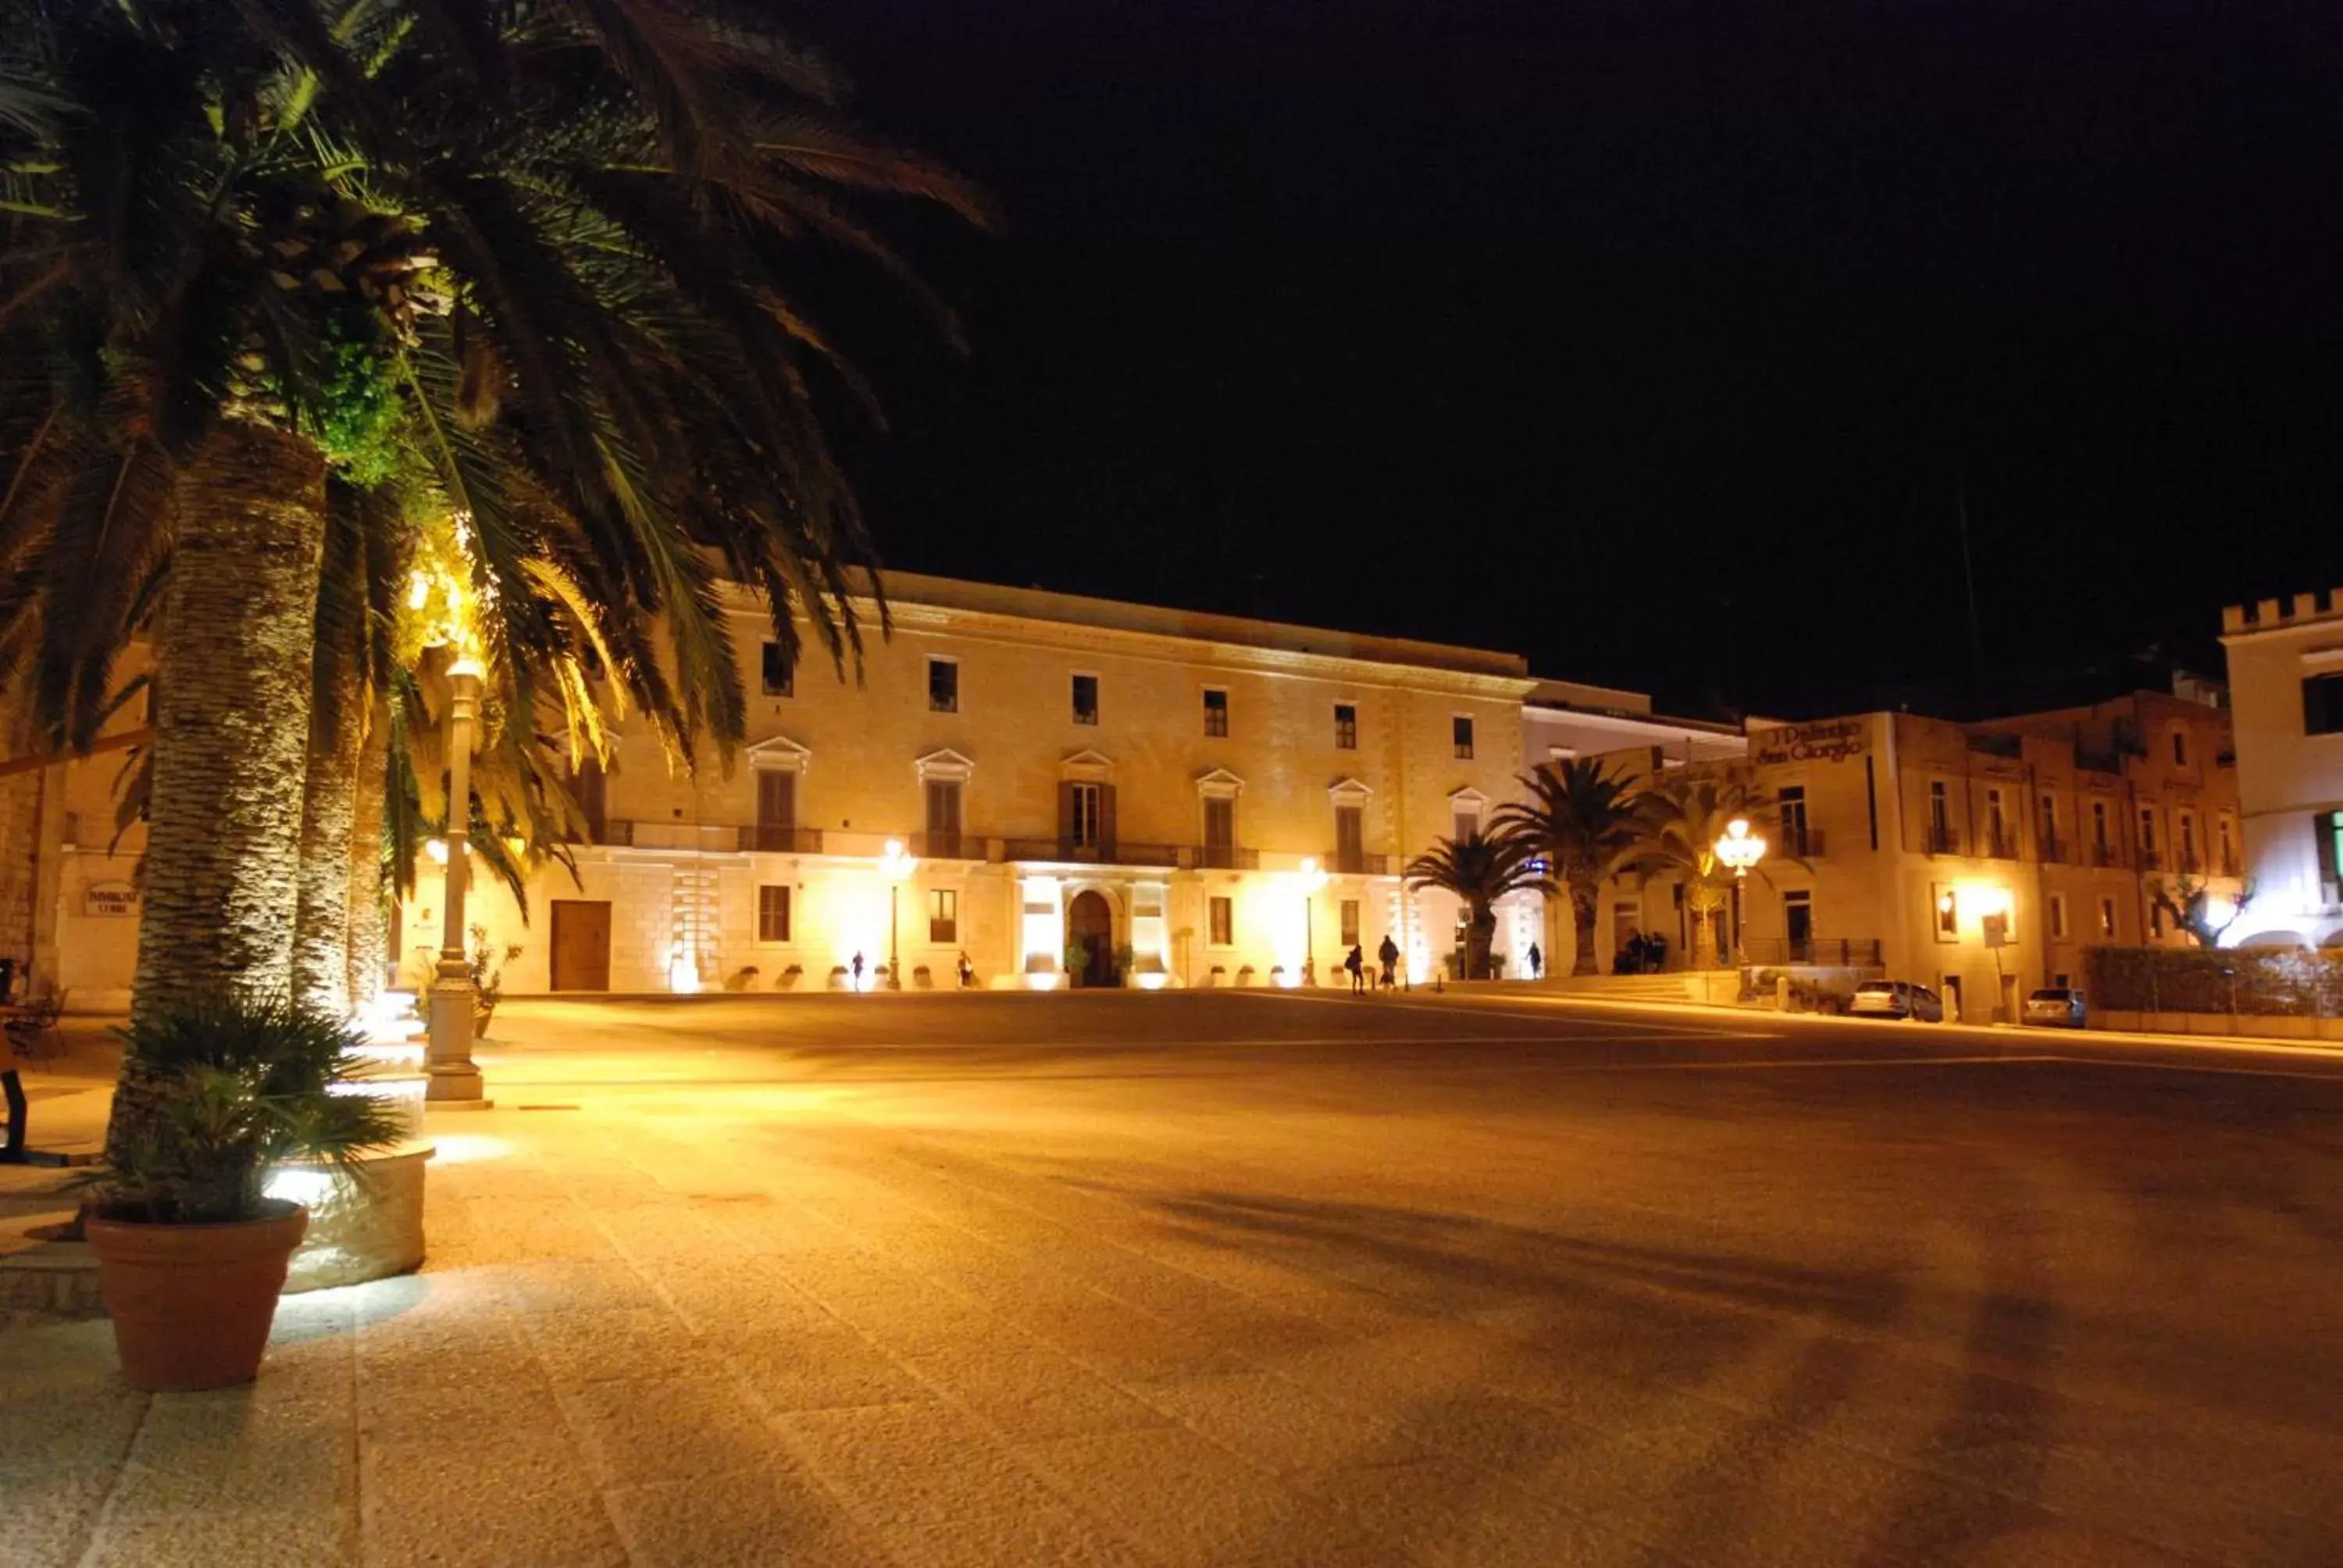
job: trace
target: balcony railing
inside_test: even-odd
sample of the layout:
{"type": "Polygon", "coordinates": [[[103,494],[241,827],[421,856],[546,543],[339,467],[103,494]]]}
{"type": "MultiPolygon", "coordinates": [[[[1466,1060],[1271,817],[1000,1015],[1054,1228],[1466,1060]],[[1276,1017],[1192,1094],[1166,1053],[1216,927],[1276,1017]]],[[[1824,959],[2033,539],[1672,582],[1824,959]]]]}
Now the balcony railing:
{"type": "Polygon", "coordinates": [[[1826,853],[1825,830],[1821,828],[1807,826],[1793,826],[1785,824],[1781,828],[1781,840],[1778,849],[1779,854],[1796,859],[1810,859],[1823,856],[1826,853]]]}
{"type": "Polygon", "coordinates": [[[605,819],[587,822],[584,836],[579,841],[602,846],[628,847],[633,841],[633,822],[626,820],[605,819]]]}
{"type": "Polygon", "coordinates": [[[766,824],[751,824],[739,829],[739,849],[744,852],[806,854],[820,854],[823,850],[822,831],[817,829],[766,824]]]}
{"type": "Polygon", "coordinates": [[[1930,822],[1924,830],[1924,842],[1926,852],[1932,854],[1957,854],[1960,849],[1960,839],[1957,830],[1946,824],[1930,822]]]}
{"type": "Polygon", "coordinates": [[[1333,874],[1379,876],[1389,874],[1391,858],[1388,854],[1338,848],[1328,851],[1321,858],[1322,868],[1333,874]]]}
{"type": "Polygon", "coordinates": [[[1259,849],[1225,845],[1208,845],[1186,848],[1182,852],[1182,864],[1194,869],[1251,870],[1259,869],[1259,849]]]}
{"type": "Polygon", "coordinates": [[[2236,879],[2240,875],[2240,862],[2234,855],[2223,855],[2217,859],[2217,875],[2224,878],[2236,879]]]}
{"type": "Polygon", "coordinates": [[[2000,859],[2016,859],[2019,858],[2018,834],[2005,826],[1998,829],[1989,828],[1983,837],[1983,851],[1986,857],[2000,859]]]}
{"type": "Polygon", "coordinates": [[[1047,839],[1011,839],[1003,841],[1003,859],[1013,861],[1043,861],[1172,868],[1180,865],[1180,850],[1174,846],[1125,841],[1104,844],[1079,844],[1069,837],[1047,839]]]}
{"type": "Polygon", "coordinates": [[[2072,849],[2054,835],[2044,834],[2037,841],[2040,860],[2046,863],[2058,864],[2066,862],[2072,849]]]}
{"type": "Polygon", "coordinates": [[[2120,856],[2113,846],[2106,843],[2095,843],[2090,847],[2087,859],[2090,866],[2100,869],[2115,868],[2121,864],[2120,856]]]}
{"type": "Polygon", "coordinates": [[[1840,967],[1877,968],[1883,963],[1883,947],[1880,939],[1811,937],[1797,942],[1785,937],[1745,938],[1738,956],[1744,964],[1779,966],[1799,964],[1840,967]]]}
{"type": "Polygon", "coordinates": [[[2141,846],[2137,850],[2137,868],[2143,871],[2152,871],[2160,868],[2163,859],[2158,850],[2147,846],[2141,846]]]}
{"type": "Polygon", "coordinates": [[[2204,872],[2204,863],[2197,856],[2191,854],[2182,854],[2177,860],[2176,869],[2180,874],[2192,876],[2200,875],[2204,872]]]}
{"type": "Polygon", "coordinates": [[[989,841],[982,836],[956,832],[917,832],[907,836],[906,840],[910,854],[920,859],[951,860],[982,860],[988,858],[989,841]]]}

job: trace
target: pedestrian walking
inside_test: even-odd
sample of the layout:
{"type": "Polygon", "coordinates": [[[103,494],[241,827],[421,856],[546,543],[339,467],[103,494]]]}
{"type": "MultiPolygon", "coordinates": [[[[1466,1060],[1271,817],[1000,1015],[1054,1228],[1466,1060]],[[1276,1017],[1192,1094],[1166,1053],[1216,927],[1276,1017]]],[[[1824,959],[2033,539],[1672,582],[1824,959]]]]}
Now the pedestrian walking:
{"type": "Polygon", "coordinates": [[[1387,933],[1379,946],[1378,956],[1381,965],[1381,984],[1383,990],[1396,989],[1396,967],[1400,958],[1400,950],[1391,936],[1387,933]]]}
{"type": "Polygon", "coordinates": [[[858,950],[851,956],[851,970],[854,991],[860,992],[863,989],[862,982],[865,968],[865,959],[861,951],[858,950]]]}
{"type": "Polygon", "coordinates": [[[1355,942],[1350,949],[1343,966],[1351,976],[1353,995],[1365,995],[1364,965],[1363,948],[1355,942]]]}
{"type": "Polygon", "coordinates": [[[970,959],[964,950],[958,954],[958,977],[960,989],[972,989],[976,982],[976,974],[970,959]]]}
{"type": "Polygon", "coordinates": [[[1639,932],[1633,932],[1628,938],[1624,950],[1629,965],[1628,972],[1637,974],[1644,973],[1647,953],[1646,939],[1639,932]]]}
{"type": "Polygon", "coordinates": [[[1526,956],[1533,980],[1542,978],[1543,956],[1541,949],[1534,940],[1527,949],[1526,956]]]}

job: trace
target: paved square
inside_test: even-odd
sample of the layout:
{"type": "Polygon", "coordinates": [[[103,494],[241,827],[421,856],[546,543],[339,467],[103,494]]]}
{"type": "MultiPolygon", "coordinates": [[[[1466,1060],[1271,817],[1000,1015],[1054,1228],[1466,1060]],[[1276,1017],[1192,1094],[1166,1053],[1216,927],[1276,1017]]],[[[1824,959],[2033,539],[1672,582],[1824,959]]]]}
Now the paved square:
{"type": "Polygon", "coordinates": [[[2333,1563],[2343,1543],[2343,1061],[2117,1048],[2097,1042],[1484,1000],[1183,994],[728,999],[680,1003],[507,1003],[485,1055],[497,1110],[436,1118],[428,1268],[416,1278],[287,1301],[270,1365],[253,1390],[147,1401],[119,1388],[103,1323],[0,1333],[0,1564],[789,1564],[2333,1563]]]}

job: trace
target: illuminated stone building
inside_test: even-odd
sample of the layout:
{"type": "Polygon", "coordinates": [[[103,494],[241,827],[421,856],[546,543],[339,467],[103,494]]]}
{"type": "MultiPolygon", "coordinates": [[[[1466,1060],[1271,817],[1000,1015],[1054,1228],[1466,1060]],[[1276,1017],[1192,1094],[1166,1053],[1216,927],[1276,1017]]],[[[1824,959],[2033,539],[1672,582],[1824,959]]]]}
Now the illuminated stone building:
{"type": "MultiPolygon", "coordinates": [[[[1389,931],[1423,978],[1450,951],[1454,901],[1433,890],[1403,896],[1399,870],[1436,839],[1480,823],[1513,786],[1529,678],[1511,655],[890,572],[891,639],[871,639],[861,682],[840,678],[818,655],[792,671],[759,638],[763,610],[744,593],[734,603],[749,703],[749,742],[730,773],[672,774],[647,727],[622,734],[611,767],[577,780],[594,827],[571,874],[551,865],[532,879],[527,923],[508,895],[476,878],[471,900],[496,942],[522,945],[504,978],[508,992],[812,989],[847,985],[879,986],[893,955],[903,988],[951,989],[963,953],[982,987],[1283,985],[1328,982],[1353,941],[1373,953],[1389,931]]],[[[400,921],[410,983],[437,928],[440,879],[428,866],[400,921]]]]}
{"type": "Polygon", "coordinates": [[[2338,842],[2343,840],[2343,592],[2330,590],[2224,608],[2223,634],[2236,718],[2245,862],[2255,893],[2223,940],[2236,945],[2326,947],[2343,940],[2343,876],[2338,876],[2338,842]]]}

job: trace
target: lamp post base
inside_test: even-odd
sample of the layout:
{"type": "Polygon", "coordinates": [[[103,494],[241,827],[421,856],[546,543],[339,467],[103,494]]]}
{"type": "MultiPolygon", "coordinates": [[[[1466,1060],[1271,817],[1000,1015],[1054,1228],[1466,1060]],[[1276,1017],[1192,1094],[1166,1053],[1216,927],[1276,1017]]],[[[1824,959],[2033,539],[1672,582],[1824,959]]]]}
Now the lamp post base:
{"type": "Polygon", "coordinates": [[[442,1109],[487,1106],[482,1076],[471,1057],[476,996],[467,960],[443,960],[430,996],[426,1091],[426,1105],[442,1109]]]}

